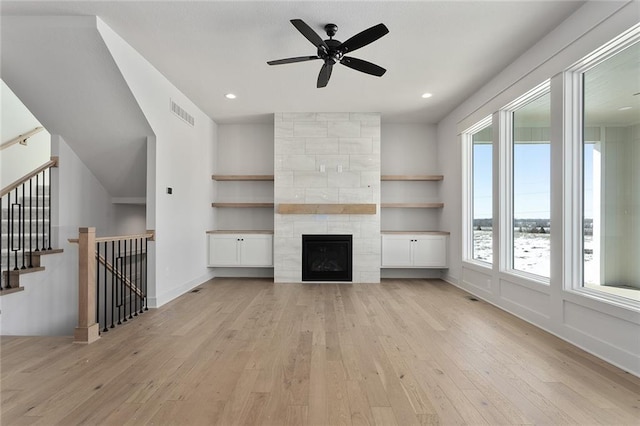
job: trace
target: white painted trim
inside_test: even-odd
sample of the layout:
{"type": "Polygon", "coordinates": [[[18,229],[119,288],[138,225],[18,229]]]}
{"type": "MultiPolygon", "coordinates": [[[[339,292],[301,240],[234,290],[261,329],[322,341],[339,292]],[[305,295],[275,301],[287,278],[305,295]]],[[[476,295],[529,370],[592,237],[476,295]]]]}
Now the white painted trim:
{"type": "MultiPolygon", "coordinates": [[[[563,180],[564,198],[563,222],[564,226],[563,278],[563,291],[570,293],[576,293],[601,302],[640,312],[640,303],[614,294],[602,292],[583,286],[584,280],[583,260],[584,246],[583,234],[584,226],[584,184],[583,173],[584,151],[584,129],[583,114],[584,96],[583,77],[584,73],[628,47],[640,42],[640,22],[566,69],[564,76],[564,151],[563,166],[565,171],[563,180]]],[[[604,223],[604,207],[599,214],[599,223],[604,223]]],[[[606,140],[605,128],[600,130],[600,140],[606,140]]],[[[606,157],[606,147],[601,154],[601,158],[606,157]]],[[[594,212],[594,225],[596,220],[596,212],[594,212]]]]}
{"type": "Polygon", "coordinates": [[[498,222],[500,237],[499,262],[500,272],[514,278],[526,279],[537,285],[550,285],[550,278],[529,273],[514,268],[513,264],[514,252],[514,234],[513,230],[514,212],[514,184],[513,180],[514,172],[513,156],[514,152],[513,129],[513,114],[523,107],[545,95],[550,95],[550,78],[546,80],[509,103],[498,112],[498,132],[499,138],[498,147],[500,155],[498,172],[499,178],[499,213],[500,221],[498,222]]]}
{"type": "Polygon", "coordinates": [[[488,265],[492,264],[473,260],[473,220],[474,216],[473,207],[473,135],[493,124],[493,116],[489,115],[462,132],[460,136],[462,152],[462,214],[463,218],[461,238],[462,236],[462,253],[464,261],[477,262],[488,265]]]}
{"type": "Polygon", "coordinates": [[[182,286],[174,288],[156,297],[148,297],[148,306],[151,308],[158,308],[175,299],[185,294],[196,287],[216,277],[213,271],[209,271],[209,272],[201,276],[183,284],[182,286]]]}
{"type": "MultiPolygon", "coordinates": [[[[538,321],[534,321],[502,305],[498,305],[494,301],[480,293],[474,292],[475,288],[469,288],[456,282],[448,281],[447,282],[502,310],[555,336],[617,367],[640,378],[640,363],[626,362],[626,360],[620,362],[615,358],[609,355],[612,351],[596,351],[590,346],[583,344],[570,334],[579,333],[589,339],[594,339],[590,336],[587,336],[579,331],[560,323],[560,330],[557,332],[550,327],[538,321]],[[637,368],[628,368],[634,364],[637,368]]],[[[606,342],[599,341],[603,346],[614,347],[606,342]]],[[[626,352],[620,356],[633,355],[626,352]]]]}

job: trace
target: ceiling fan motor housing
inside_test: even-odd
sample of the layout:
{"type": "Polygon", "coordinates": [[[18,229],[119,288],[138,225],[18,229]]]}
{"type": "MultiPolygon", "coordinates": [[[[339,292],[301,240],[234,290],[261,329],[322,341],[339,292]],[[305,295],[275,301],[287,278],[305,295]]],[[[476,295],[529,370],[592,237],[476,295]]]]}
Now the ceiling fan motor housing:
{"type": "Polygon", "coordinates": [[[322,45],[318,47],[318,56],[326,62],[328,60],[333,60],[334,63],[339,62],[342,58],[344,54],[338,47],[342,44],[340,41],[333,39],[329,39],[324,41],[329,49],[327,52],[322,45]]]}

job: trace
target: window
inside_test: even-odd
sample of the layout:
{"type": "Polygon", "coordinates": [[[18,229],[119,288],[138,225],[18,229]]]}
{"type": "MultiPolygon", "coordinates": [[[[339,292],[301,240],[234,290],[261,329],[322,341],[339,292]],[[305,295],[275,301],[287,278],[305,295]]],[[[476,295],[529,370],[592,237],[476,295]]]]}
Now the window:
{"type": "Polygon", "coordinates": [[[548,80],[507,107],[508,116],[502,115],[510,125],[506,143],[510,145],[509,154],[511,167],[506,167],[510,172],[511,181],[507,184],[511,191],[506,214],[510,226],[506,231],[509,244],[507,269],[531,274],[548,279],[550,275],[550,240],[551,236],[550,207],[551,191],[550,182],[550,103],[549,84],[548,80]]]}
{"type": "Polygon", "coordinates": [[[635,43],[596,65],[583,73],[583,225],[583,286],[602,291],[604,286],[621,296],[640,297],[640,184],[640,100],[638,80],[639,74],[640,43],[635,43]]]}
{"type": "Polygon", "coordinates": [[[580,206],[576,215],[574,262],[578,267],[573,273],[581,289],[617,302],[636,304],[640,299],[640,181],[640,90],[638,76],[640,72],[640,26],[639,24],[591,55],[570,72],[568,82],[573,88],[573,98],[578,111],[574,132],[576,136],[572,149],[577,158],[572,186],[579,189],[574,196],[580,206]]]}
{"type": "Polygon", "coordinates": [[[491,264],[493,260],[493,134],[490,116],[465,133],[470,147],[470,166],[471,172],[469,176],[470,181],[468,185],[470,200],[470,213],[469,218],[471,231],[470,242],[467,252],[470,259],[491,264]]]}

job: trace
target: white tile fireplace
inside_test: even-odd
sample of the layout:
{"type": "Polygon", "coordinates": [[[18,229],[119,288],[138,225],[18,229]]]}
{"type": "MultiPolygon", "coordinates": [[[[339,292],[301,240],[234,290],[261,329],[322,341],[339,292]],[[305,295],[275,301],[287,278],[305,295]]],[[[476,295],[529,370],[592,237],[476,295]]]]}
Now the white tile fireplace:
{"type": "Polygon", "coordinates": [[[275,209],[274,232],[274,281],[279,282],[302,282],[302,235],[317,235],[340,234],[352,236],[352,282],[380,283],[380,113],[276,113],[274,119],[274,197],[275,209]],[[310,209],[313,213],[299,214],[310,209]],[[332,205],[330,209],[323,209],[327,205],[332,205]],[[287,205],[290,209],[278,208],[287,205]]]}

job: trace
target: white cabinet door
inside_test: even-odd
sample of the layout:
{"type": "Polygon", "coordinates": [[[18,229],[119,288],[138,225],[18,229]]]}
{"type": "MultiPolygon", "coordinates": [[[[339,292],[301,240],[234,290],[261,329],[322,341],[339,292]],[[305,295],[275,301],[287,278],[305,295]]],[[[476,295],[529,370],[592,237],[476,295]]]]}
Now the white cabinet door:
{"type": "Polygon", "coordinates": [[[233,234],[217,234],[213,235],[209,235],[209,266],[240,266],[240,261],[239,242],[240,236],[233,234]]]}
{"type": "Polygon", "coordinates": [[[416,267],[443,268],[447,268],[447,237],[442,235],[423,235],[413,237],[413,265],[416,267]]]}
{"type": "Polygon", "coordinates": [[[401,267],[412,267],[411,252],[412,237],[408,235],[382,235],[382,266],[401,267]]]}
{"type": "Polygon", "coordinates": [[[382,267],[395,268],[447,268],[447,243],[448,237],[444,235],[404,234],[397,235],[382,235],[382,267]]]}
{"type": "Polygon", "coordinates": [[[240,235],[241,257],[241,266],[264,266],[266,267],[273,266],[273,239],[271,235],[240,235]]]}
{"type": "Polygon", "coordinates": [[[214,267],[268,267],[273,266],[273,235],[251,234],[211,234],[209,237],[209,266],[214,267]]]}

